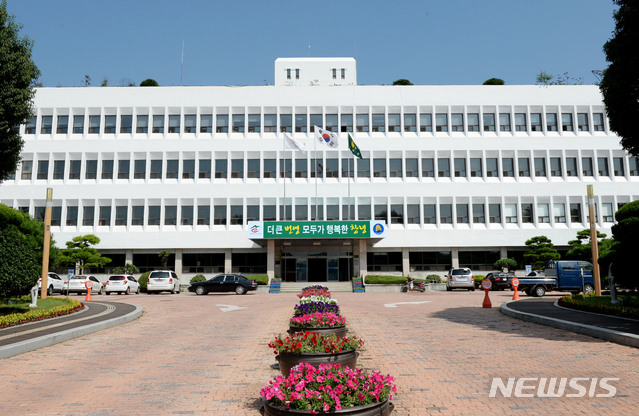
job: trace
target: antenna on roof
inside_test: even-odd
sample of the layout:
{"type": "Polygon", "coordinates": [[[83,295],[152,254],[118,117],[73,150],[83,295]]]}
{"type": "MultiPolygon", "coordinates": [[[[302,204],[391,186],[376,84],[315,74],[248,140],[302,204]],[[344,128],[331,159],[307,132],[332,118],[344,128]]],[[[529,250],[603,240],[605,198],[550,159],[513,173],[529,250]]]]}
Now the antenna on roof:
{"type": "Polygon", "coordinates": [[[593,75],[596,77],[598,82],[601,82],[603,78],[603,70],[592,70],[593,75]]]}
{"type": "Polygon", "coordinates": [[[310,59],[311,55],[311,46],[309,41],[308,48],[308,56],[310,59]]]}

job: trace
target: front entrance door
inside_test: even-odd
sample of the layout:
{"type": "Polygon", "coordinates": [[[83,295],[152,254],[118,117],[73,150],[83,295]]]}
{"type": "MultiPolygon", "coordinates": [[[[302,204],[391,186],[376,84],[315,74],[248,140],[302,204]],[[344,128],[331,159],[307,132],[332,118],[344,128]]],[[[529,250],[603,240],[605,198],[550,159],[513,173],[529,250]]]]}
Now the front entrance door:
{"type": "Polygon", "coordinates": [[[308,260],[305,258],[297,258],[296,265],[296,281],[299,282],[306,282],[308,278],[308,260]]]}
{"type": "Polygon", "coordinates": [[[335,258],[328,258],[327,261],[327,280],[330,281],[338,281],[339,279],[339,273],[338,266],[339,260],[336,256],[335,258]]]}
{"type": "Polygon", "coordinates": [[[313,282],[325,282],[327,278],[327,258],[308,258],[308,281],[313,282]]]}

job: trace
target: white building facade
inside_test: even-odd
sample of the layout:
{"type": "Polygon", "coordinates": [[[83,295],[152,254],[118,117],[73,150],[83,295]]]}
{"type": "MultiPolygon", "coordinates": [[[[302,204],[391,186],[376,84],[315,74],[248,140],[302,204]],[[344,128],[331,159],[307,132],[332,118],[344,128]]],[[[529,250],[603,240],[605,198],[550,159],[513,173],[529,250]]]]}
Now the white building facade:
{"type": "Polygon", "coordinates": [[[132,263],[146,271],[159,266],[158,251],[169,250],[175,253],[170,262],[185,284],[194,274],[222,272],[263,273],[289,281],[349,280],[351,276],[377,273],[425,276],[459,266],[488,271],[498,257],[521,259],[526,239],[544,234],[562,249],[589,225],[586,186],[594,184],[598,230],[609,235],[618,206],[639,198],[639,161],[621,149],[618,137],[609,130],[598,86],[357,86],[354,59],[302,58],[276,61],[276,85],[235,87],[156,87],[38,88],[35,98],[36,116],[20,129],[25,142],[19,171],[0,186],[0,202],[43,219],[46,188],[54,189],[52,232],[58,246],[78,235],[95,234],[101,239],[99,250],[114,260],[109,267],[132,263]],[[337,133],[341,143],[333,150],[314,140],[314,125],[337,133]],[[255,225],[285,232],[255,239],[251,232],[255,225]],[[284,147],[284,133],[305,144],[305,152],[284,147]],[[349,133],[364,157],[357,160],[348,149],[349,133]],[[365,236],[341,232],[365,224],[370,228],[365,236]],[[297,68],[301,82],[286,79],[288,71],[294,79],[297,68]],[[376,224],[384,228],[383,234],[373,234],[376,224]],[[318,233],[293,233],[305,227],[318,233]]]}

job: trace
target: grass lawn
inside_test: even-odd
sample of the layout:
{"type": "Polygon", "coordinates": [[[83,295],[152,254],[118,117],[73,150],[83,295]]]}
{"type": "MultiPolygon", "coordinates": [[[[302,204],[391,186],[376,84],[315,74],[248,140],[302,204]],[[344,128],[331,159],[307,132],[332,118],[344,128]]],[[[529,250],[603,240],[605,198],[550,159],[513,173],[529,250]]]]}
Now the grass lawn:
{"type": "Polygon", "coordinates": [[[610,295],[595,296],[591,295],[585,296],[580,294],[563,297],[560,301],[560,305],[576,309],[605,314],[630,318],[639,319],[639,296],[635,295],[620,295],[616,297],[622,301],[622,305],[612,305],[610,295]]]}
{"type": "Polygon", "coordinates": [[[11,326],[19,324],[48,318],[68,314],[82,308],[82,303],[77,300],[73,299],[66,300],[65,298],[57,297],[49,297],[46,299],[37,299],[38,308],[28,308],[31,301],[30,296],[24,296],[20,298],[0,299],[0,328],[11,326]]]}

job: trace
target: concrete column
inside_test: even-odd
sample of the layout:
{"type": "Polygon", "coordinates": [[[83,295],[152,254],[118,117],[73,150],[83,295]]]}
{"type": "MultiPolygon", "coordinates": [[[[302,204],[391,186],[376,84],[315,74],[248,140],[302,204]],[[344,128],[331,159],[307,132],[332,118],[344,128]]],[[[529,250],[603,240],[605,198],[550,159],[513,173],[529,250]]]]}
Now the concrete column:
{"type": "Polygon", "coordinates": [[[125,265],[128,264],[133,264],[133,250],[131,249],[129,249],[125,251],[125,265]]]}
{"type": "Polygon", "coordinates": [[[508,252],[507,247],[501,247],[500,250],[500,258],[508,258],[508,252]]]}
{"type": "Polygon", "coordinates": [[[360,277],[364,278],[367,273],[367,239],[359,239],[359,268],[358,272],[360,277]]]}
{"type": "Polygon", "coordinates": [[[271,239],[267,241],[267,274],[269,282],[275,277],[275,240],[271,239]]]}
{"type": "Polygon", "coordinates": [[[230,249],[225,249],[224,271],[224,273],[232,273],[232,250],[230,249]]]}
{"type": "Polygon", "coordinates": [[[409,250],[409,249],[405,247],[403,247],[402,250],[402,276],[409,276],[410,274],[409,250]]]}
{"type": "Polygon", "coordinates": [[[458,248],[451,248],[451,254],[452,268],[458,268],[460,267],[459,262],[459,252],[458,248]]]}
{"type": "Polygon", "coordinates": [[[183,265],[182,257],[183,253],[182,254],[182,249],[176,249],[175,252],[175,261],[174,270],[180,280],[181,281],[183,265]]]}

